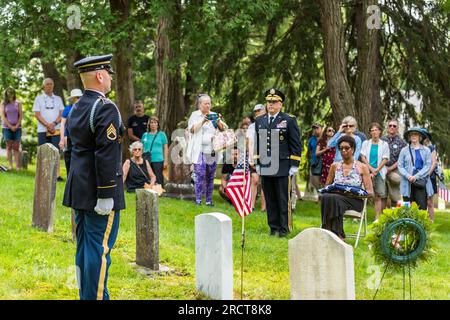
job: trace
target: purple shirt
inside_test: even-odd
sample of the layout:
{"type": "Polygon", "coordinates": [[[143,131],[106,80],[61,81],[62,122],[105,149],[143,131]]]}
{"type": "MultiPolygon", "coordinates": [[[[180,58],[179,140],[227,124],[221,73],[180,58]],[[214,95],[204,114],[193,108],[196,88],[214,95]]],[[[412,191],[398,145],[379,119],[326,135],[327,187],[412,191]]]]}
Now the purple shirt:
{"type": "MultiPolygon", "coordinates": [[[[8,121],[12,126],[16,125],[19,119],[19,101],[15,101],[4,105],[4,111],[6,115],[6,117],[8,121]]],[[[8,127],[4,122],[3,124],[3,128],[8,128],[8,127]]],[[[19,128],[21,128],[21,125],[19,125],[19,128]]]]}

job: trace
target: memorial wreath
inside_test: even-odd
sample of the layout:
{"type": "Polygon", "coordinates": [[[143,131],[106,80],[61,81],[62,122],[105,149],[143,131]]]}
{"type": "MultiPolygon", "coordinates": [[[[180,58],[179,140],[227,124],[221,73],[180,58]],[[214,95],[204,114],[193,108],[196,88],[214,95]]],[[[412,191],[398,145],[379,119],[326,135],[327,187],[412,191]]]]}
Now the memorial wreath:
{"type": "Polygon", "coordinates": [[[407,265],[412,268],[417,267],[418,262],[427,260],[433,252],[431,236],[432,227],[426,210],[420,210],[415,202],[410,205],[392,209],[385,209],[379,219],[371,225],[372,232],[368,237],[369,246],[371,250],[376,262],[390,267],[390,271],[399,272],[407,265]]]}

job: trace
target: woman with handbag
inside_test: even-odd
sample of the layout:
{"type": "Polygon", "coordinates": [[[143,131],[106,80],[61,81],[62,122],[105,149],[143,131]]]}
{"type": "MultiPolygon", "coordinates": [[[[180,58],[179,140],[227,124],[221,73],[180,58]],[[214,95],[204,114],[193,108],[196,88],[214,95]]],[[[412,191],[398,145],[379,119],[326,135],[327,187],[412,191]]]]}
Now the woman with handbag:
{"type": "Polygon", "coordinates": [[[156,177],[152,170],[149,162],[143,158],[142,153],[143,149],[143,145],[140,141],[136,141],[130,145],[131,158],[126,160],[123,165],[123,180],[129,193],[133,193],[136,189],[151,188],[155,185],[156,177]]]}
{"type": "Polygon", "coordinates": [[[212,197],[214,186],[214,179],[217,162],[217,156],[213,146],[213,139],[216,134],[217,130],[224,131],[226,127],[221,118],[221,115],[211,111],[211,99],[209,95],[203,94],[197,96],[196,106],[198,110],[194,111],[191,115],[188,122],[189,140],[186,153],[188,158],[194,166],[196,204],[201,206],[202,200],[203,189],[206,188],[206,206],[213,206],[212,197]]]}
{"type": "Polygon", "coordinates": [[[153,171],[156,176],[157,184],[164,185],[163,170],[167,168],[168,164],[168,142],[166,134],[162,131],[159,130],[159,119],[153,115],[148,122],[148,132],[144,133],[141,139],[143,146],[144,150],[143,156],[150,164],[153,171]]]}
{"type": "Polygon", "coordinates": [[[432,159],[430,149],[426,147],[421,143],[426,137],[421,128],[415,127],[405,131],[405,139],[409,144],[401,150],[398,162],[398,169],[401,176],[400,187],[400,191],[404,201],[416,202],[421,210],[427,210],[427,198],[433,194],[433,189],[430,178],[429,173],[432,163],[432,159]]]}

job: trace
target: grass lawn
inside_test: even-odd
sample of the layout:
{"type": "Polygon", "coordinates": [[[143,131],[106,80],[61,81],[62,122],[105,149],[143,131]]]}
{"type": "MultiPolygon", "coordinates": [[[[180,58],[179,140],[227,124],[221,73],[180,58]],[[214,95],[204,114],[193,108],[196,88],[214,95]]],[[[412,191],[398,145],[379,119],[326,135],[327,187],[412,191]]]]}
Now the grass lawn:
{"type": "MultiPolygon", "coordinates": [[[[55,231],[49,234],[31,228],[34,187],[34,166],[25,172],[0,173],[0,299],[78,299],[74,263],[75,243],[71,241],[70,222],[70,209],[61,206],[65,183],[57,183],[55,231]]],[[[233,221],[234,297],[240,299],[240,241],[241,221],[233,209],[216,195],[214,199],[216,206],[213,211],[208,207],[197,207],[193,203],[182,200],[160,198],[160,255],[161,263],[173,269],[172,273],[151,278],[140,274],[132,264],[135,259],[135,195],[126,194],[127,209],[122,212],[118,239],[111,255],[113,262],[110,269],[108,286],[112,299],[205,299],[195,289],[195,259],[194,218],[201,213],[216,211],[229,215],[233,221]]],[[[269,237],[265,214],[257,210],[246,219],[246,249],[244,275],[244,299],[290,299],[288,261],[288,240],[307,227],[320,227],[320,206],[314,202],[299,201],[294,216],[294,232],[286,239],[269,237]]],[[[434,236],[437,252],[433,259],[412,272],[413,299],[450,299],[449,263],[450,259],[450,214],[437,211],[434,236]]],[[[357,299],[372,299],[374,292],[374,279],[384,270],[375,266],[366,243],[363,239],[354,254],[357,299]]],[[[402,275],[387,275],[376,299],[403,299],[402,275]]],[[[348,233],[356,229],[357,224],[347,220],[345,228],[348,233]]],[[[373,208],[369,208],[369,221],[373,221],[373,208]]],[[[349,238],[348,243],[353,244],[354,240],[349,238]]],[[[7,164],[3,157],[0,163],[7,164]]]]}

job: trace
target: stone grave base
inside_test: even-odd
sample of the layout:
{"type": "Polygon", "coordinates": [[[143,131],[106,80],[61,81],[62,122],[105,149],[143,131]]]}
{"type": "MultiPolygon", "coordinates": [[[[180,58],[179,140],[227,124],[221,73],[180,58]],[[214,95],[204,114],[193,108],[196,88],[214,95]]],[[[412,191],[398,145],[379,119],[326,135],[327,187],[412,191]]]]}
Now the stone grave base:
{"type": "Polygon", "coordinates": [[[146,276],[152,277],[155,276],[167,275],[174,272],[175,270],[168,267],[160,264],[159,266],[159,270],[154,270],[138,265],[135,262],[131,263],[131,264],[136,271],[146,276]]]}
{"type": "Polygon", "coordinates": [[[195,200],[195,192],[194,187],[190,184],[182,184],[168,183],[164,185],[165,192],[161,195],[169,198],[183,199],[188,200],[195,200]]]}

